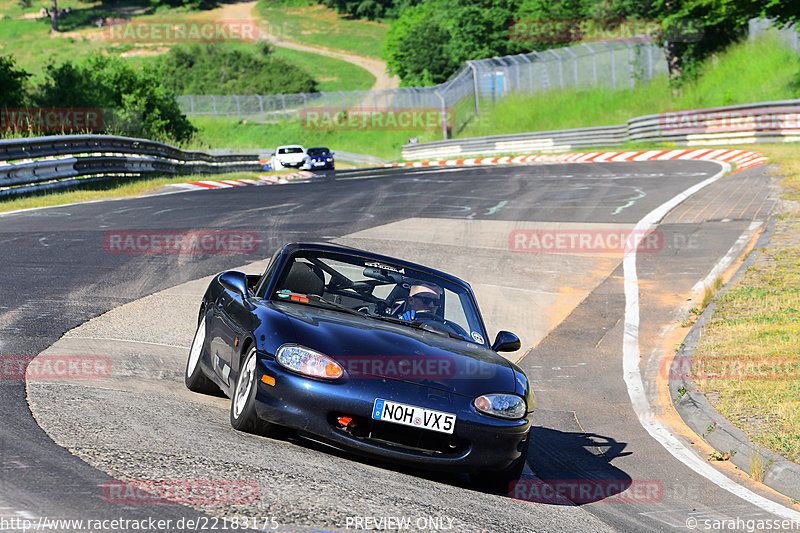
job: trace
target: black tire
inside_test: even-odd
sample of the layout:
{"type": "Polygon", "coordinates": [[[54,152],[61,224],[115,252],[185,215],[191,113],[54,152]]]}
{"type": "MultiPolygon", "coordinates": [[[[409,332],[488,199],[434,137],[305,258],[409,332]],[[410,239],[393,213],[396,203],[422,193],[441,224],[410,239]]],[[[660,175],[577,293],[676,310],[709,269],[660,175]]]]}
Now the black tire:
{"type": "Polygon", "coordinates": [[[277,436],[283,431],[281,427],[258,418],[255,407],[255,398],[257,386],[256,377],[257,353],[254,345],[248,351],[243,360],[234,390],[231,396],[230,421],[233,428],[239,431],[267,436],[277,436]]]}
{"type": "Polygon", "coordinates": [[[186,387],[191,391],[204,394],[219,394],[219,389],[202,371],[200,361],[205,342],[205,319],[201,318],[190,348],[189,355],[184,375],[186,387]]]}
{"type": "Polygon", "coordinates": [[[485,490],[507,494],[511,491],[511,484],[519,480],[526,464],[528,452],[527,441],[526,445],[520,457],[504,470],[500,471],[485,471],[470,474],[470,479],[473,484],[485,490]]]}

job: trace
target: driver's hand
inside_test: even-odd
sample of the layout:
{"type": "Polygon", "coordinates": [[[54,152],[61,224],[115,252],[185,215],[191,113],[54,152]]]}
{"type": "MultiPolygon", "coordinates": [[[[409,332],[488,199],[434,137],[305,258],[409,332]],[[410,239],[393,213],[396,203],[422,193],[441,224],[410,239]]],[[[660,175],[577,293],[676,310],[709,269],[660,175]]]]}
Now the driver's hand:
{"type": "Polygon", "coordinates": [[[414,310],[410,310],[405,312],[398,316],[399,319],[403,320],[410,321],[414,320],[416,312],[414,310]]]}

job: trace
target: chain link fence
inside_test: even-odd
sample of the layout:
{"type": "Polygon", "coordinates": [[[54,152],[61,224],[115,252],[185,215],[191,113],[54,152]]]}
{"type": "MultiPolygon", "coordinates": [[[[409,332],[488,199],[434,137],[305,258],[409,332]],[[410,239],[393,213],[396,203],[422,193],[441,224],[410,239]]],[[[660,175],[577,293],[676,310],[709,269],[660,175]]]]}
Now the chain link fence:
{"type": "Polygon", "coordinates": [[[800,54],[800,33],[795,25],[778,28],[772,26],[773,22],[767,19],[751,19],[748,25],[748,36],[751,40],[756,38],[765,33],[771,33],[777,35],[784,45],[800,54]]]}
{"type": "MultiPolygon", "coordinates": [[[[667,72],[667,63],[663,49],[644,39],[633,38],[593,42],[532,53],[468,61],[445,83],[431,87],[414,87],[377,91],[347,91],[268,95],[184,95],[177,98],[183,112],[192,117],[234,117],[238,120],[265,123],[277,123],[284,120],[302,118],[310,112],[337,113],[359,110],[388,113],[399,110],[441,109],[443,137],[447,140],[451,131],[458,131],[480,112],[481,106],[489,105],[512,94],[530,94],[556,89],[602,87],[619,89],[632,88],[667,72]]],[[[775,30],[769,20],[751,20],[749,27],[750,38],[754,38],[765,32],[776,32],[787,46],[800,52],[800,38],[794,26],[775,30]]]]}
{"type": "Polygon", "coordinates": [[[275,123],[288,119],[301,118],[310,112],[340,112],[350,110],[379,110],[386,113],[395,110],[428,109],[450,110],[441,116],[448,116],[451,123],[443,122],[443,136],[448,139],[450,131],[457,131],[480,111],[481,106],[494,102],[511,94],[530,94],[553,89],[593,87],[628,88],[666,72],[667,66],[663,50],[650,42],[635,39],[603,41],[532,53],[468,61],[445,83],[431,87],[414,87],[377,91],[345,91],[279,95],[182,95],[177,98],[183,112],[192,117],[234,117],[240,121],[275,123]]]}

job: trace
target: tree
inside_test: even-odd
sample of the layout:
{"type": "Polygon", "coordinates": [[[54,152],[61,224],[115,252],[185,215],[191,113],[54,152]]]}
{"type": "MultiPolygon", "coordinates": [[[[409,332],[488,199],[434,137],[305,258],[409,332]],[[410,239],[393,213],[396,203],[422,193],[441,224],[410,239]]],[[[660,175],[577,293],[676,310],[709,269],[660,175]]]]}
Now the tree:
{"type": "Polygon", "coordinates": [[[170,142],[179,142],[189,140],[196,130],[182,113],[176,101],[174,92],[163,85],[159,76],[155,71],[144,70],[138,71],[120,59],[109,56],[95,55],[80,63],[66,62],[58,66],[48,64],[45,81],[39,86],[35,99],[38,105],[48,107],[100,108],[103,112],[104,130],[108,133],[122,133],[170,142]]]}
{"type": "Polygon", "coordinates": [[[782,2],[774,0],[612,0],[596,6],[594,13],[599,16],[652,18],[662,22],[663,32],[658,38],[665,48],[671,78],[676,81],[692,76],[701,62],[711,55],[746,35],[749,20],[755,18],[767,18],[775,20],[778,24],[786,24],[800,20],[800,5],[796,2],[782,2]]]}
{"type": "Polygon", "coordinates": [[[51,32],[59,32],[58,21],[58,7],[57,0],[52,0],[51,5],[50,18],[51,16],[51,32]]]}
{"type": "Polygon", "coordinates": [[[16,62],[12,55],[0,56],[0,109],[7,108],[20,107],[25,105],[27,96],[26,86],[27,80],[31,74],[16,67],[16,62]]]}
{"type": "Polygon", "coordinates": [[[385,56],[390,70],[401,78],[403,86],[428,86],[444,82],[458,66],[451,58],[447,48],[451,37],[440,21],[440,12],[434,3],[420,5],[405,11],[390,28],[384,47],[385,56]]]}

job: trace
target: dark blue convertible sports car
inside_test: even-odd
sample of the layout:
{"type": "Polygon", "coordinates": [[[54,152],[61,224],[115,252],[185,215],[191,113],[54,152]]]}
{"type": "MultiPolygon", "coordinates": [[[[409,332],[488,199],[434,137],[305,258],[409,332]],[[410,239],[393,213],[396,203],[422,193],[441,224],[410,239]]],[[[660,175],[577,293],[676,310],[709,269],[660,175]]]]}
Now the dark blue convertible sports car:
{"type": "Polygon", "coordinates": [[[335,164],[333,155],[327,147],[313,147],[308,149],[307,148],[308,162],[308,167],[312,170],[318,169],[327,170],[335,170],[335,164]]]}
{"type": "Polygon", "coordinates": [[[278,251],[261,277],[228,270],[214,277],[203,297],[197,330],[190,351],[184,379],[189,390],[213,394],[219,389],[231,399],[230,420],[235,429],[271,436],[288,429],[349,451],[424,468],[467,472],[481,485],[501,489],[520,476],[526,460],[530,427],[535,401],[528,379],[521,369],[496,353],[520,349],[520,340],[512,333],[501,331],[491,345],[470,285],[448,274],[405,261],[342,246],[291,243],[278,251]]]}

